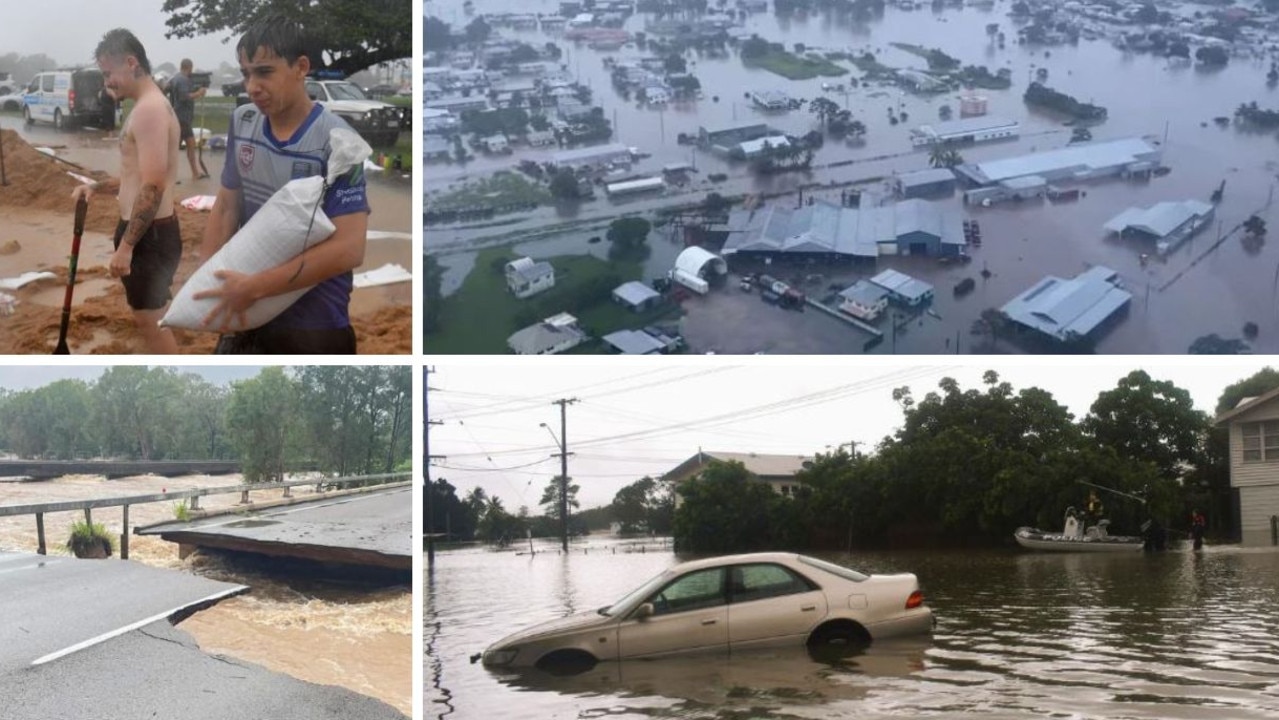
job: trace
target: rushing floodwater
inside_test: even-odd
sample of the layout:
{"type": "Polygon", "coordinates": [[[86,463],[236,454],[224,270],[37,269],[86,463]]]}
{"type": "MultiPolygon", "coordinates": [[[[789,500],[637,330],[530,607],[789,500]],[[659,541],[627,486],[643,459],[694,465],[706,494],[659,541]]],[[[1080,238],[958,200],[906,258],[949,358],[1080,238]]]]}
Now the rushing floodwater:
{"type": "Polygon", "coordinates": [[[425,581],[425,705],[427,718],[852,718],[946,716],[1099,718],[1271,718],[1279,714],[1279,552],[1228,547],[1153,555],[1042,555],[1010,551],[833,555],[828,559],[875,572],[908,571],[917,573],[939,622],[933,638],[877,644],[860,654],[831,664],[813,661],[803,649],[721,657],[601,664],[585,675],[561,679],[540,673],[494,673],[467,659],[510,631],[532,623],[607,604],[677,560],[667,550],[632,555],[595,540],[563,557],[552,545],[536,555],[471,550],[440,553],[425,581]]]}

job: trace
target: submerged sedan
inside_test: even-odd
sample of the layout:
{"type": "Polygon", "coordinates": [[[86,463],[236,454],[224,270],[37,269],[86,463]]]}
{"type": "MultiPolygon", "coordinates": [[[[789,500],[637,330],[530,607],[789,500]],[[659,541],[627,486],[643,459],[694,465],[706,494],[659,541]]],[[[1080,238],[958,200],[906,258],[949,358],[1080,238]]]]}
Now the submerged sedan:
{"type": "Polygon", "coordinates": [[[590,665],[599,660],[645,658],[687,653],[729,651],[768,646],[854,644],[888,637],[929,633],[933,620],[914,574],[870,575],[807,556],[784,553],[761,553],[696,560],[672,567],[610,606],[539,624],[502,639],[482,653],[483,664],[493,667],[542,667],[590,665]]]}

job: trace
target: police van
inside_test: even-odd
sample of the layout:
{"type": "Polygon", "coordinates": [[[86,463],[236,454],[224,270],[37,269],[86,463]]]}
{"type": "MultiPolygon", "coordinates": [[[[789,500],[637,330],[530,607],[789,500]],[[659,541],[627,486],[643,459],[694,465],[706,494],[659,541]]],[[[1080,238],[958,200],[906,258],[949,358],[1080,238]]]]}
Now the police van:
{"type": "Polygon", "coordinates": [[[29,126],[37,122],[48,123],[61,130],[87,125],[94,125],[109,130],[114,129],[116,118],[116,102],[105,92],[105,81],[101,71],[95,68],[83,68],[75,70],[61,70],[38,73],[28,85],[23,95],[23,112],[25,123],[29,126]]]}

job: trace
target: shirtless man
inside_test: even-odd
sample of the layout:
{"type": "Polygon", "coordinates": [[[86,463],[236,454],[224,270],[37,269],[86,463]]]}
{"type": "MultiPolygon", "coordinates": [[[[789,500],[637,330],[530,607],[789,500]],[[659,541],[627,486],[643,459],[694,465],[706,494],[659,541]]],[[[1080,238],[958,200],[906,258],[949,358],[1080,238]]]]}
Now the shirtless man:
{"type": "Polygon", "coordinates": [[[117,29],[107,32],[94,53],[108,90],[118,100],[135,101],[120,135],[121,177],[78,186],[72,197],[91,199],[96,192],[116,193],[121,217],[114,238],[115,250],[108,265],[111,276],[120,278],[137,326],[149,352],[156,354],[177,353],[177,346],[171,332],[158,326],[170,299],[170,287],[183,249],[173,201],[173,191],[179,169],[179,123],[168,101],[151,76],[151,68],[143,46],[129,30],[117,29]]]}

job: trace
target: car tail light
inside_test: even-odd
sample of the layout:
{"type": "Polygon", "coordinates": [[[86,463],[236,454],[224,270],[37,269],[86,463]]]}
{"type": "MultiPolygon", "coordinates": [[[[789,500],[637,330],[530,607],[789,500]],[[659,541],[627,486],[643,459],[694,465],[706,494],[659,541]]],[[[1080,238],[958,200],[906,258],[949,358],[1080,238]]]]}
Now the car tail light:
{"type": "Polygon", "coordinates": [[[71,109],[75,107],[76,95],[74,89],[68,90],[68,105],[71,109]]]}
{"type": "Polygon", "coordinates": [[[907,609],[914,609],[922,606],[924,602],[924,597],[922,591],[916,590],[910,594],[906,602],[905,607],[907,609]]]}

